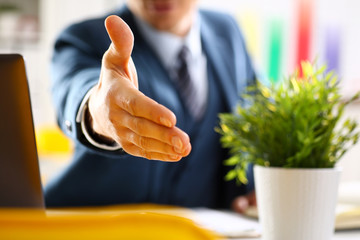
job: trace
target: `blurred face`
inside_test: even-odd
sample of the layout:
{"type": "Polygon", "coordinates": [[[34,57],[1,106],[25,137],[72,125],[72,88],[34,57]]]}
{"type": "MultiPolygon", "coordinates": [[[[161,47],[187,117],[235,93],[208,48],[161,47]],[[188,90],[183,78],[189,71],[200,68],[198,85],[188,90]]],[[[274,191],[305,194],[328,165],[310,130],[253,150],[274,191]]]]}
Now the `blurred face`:
{"type": "Polygon", "coordinates": [[[181,36],[186,35],[190,28],[194,18],[194,12],[195,14],[197,0],[128,0],[128,5],[131,11],[137,16],[149,23],[153,27],[158,30],[165,31],[181,36]]]}

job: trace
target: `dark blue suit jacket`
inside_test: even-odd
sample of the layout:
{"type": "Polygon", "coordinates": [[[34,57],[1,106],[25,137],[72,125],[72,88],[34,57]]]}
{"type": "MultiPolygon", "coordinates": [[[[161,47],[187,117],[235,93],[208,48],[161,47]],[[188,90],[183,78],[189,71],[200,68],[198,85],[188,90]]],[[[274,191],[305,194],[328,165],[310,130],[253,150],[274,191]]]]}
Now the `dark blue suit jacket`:
{"type": "MultiPolygon", "coordinates": [[[[104,27],[104,17],[79,23],[71,26],[61,33],[56,42],[52,65],[52,91],[59,125],[75,142],[75,152],[71,165],[45,188],[45,198],[48,206],[69,206],[151,202],[156,203],[188,206],[227,207],[235,196],[246,193],[246,186],[236,186],[234,182],[225,182],[223,178],[227,170],[221,162],[228,157],[226,151],[221,148],[218,135],[214,131],[217,121],[209,121],[192,129],[199,129],[197,135],[190,133],[193,150],[189,156],[177,163],[166,163],[138,158],[119,151],[112,152],[102,150],[92,146],[85,138],[75,120],[81,101],[89,89],[96,84],[99,78],[102,56],[111,43],[104,27]]],[[[207,11],[200,11],[202,47],[207,58],[210,77],[216,82],[215,89],[221,103],[220,107],[221,111],[230,111],[238,103],[239,95],[255,78],[242,36],[235,21],[228,15],[207,11]]],[[[116,13],[129,25],[133,32],[135,40],[132,57],[137,69],[140,90],[146,95],[169,108],[177,115],[178,127],[188,132],[192,131],[189,126],[191,120],[179,97],[177,90],[166,71],[153,51],[138,31],[134,22],[134,17],[126,6],[116,13]]]]}

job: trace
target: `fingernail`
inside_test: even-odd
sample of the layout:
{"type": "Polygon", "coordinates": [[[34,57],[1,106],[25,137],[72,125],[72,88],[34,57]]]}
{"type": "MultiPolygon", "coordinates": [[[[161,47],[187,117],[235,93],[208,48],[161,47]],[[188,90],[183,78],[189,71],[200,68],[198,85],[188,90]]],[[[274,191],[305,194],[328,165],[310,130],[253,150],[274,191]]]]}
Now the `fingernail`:
{"type": "Polygon", "coordinates": [[[181,153],[182,153],[183,144],[180,138],[176,136],[175,135],[172,139],[172,143],[176,152],[181,153]]]}
{"type": "Polygon", "coordinates": [[[171,121],[166,118],[162,117],[160,117],[160,123],[164,125],[164,126],[171,127],[172,127],[172,125],[171,121]]]}

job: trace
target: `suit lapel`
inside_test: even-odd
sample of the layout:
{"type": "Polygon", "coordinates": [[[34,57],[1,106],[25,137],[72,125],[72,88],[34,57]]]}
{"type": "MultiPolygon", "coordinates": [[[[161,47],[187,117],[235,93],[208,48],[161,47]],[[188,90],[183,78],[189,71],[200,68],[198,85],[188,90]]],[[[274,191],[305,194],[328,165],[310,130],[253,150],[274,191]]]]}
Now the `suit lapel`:
{"type": "Polygon", "coordinates": [[[156,101],[164,105],[170,109],[174,111],[179,111],[182,107],[178,93],[174,84],[170,77],[168,72],[160,62],[158,58],[152,50],[144,45],[137,45],[133,52],[133,59],[137,69],[138,69],[139,88],[143,93],[152,98],[156,101]]]}
{"type": "Polygon", "coordinates": [[[212,68],[215,75],[215,79],[218,83],[223,96],[225,96],[228,109],[232,110],[233,106],[237,102],[238,98],[237,90],[234,77],[234,69],[230,66],[232,66],[229,50],[229,48],[226,43],[222,37],[218,35],[213,33],[212,27],[208,25],[205,18],[201,18],[201,29],[202,43],[204,51],[207,56],[208,66],[212,68]]]}

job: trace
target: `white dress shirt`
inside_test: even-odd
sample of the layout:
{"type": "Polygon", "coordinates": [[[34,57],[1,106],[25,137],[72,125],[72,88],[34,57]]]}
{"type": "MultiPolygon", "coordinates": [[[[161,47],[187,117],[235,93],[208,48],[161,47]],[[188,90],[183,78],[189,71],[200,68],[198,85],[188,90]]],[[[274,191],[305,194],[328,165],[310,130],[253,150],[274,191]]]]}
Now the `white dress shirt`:
{"type": "Polygon", "coordinates": [[[143,36],[158,56],[161,62],[169,72],[172,80],[176,81],[175,71],[177,68],[178,58],[178,54],[184,45],[190,50],[190,58],[188,64],[191,77],[194,79],[195,86],[198,90],[200,96],[200,100],[203,104],[206,102],[207,98],[208,87],[206,65],[206,58],[202,51],[200,28],[200,17],[196,17],[194,23],[189,32],[184,38],[167,32],[157,30],[153,28],[147,23],[139,18],[135,18],[138,27],[143,36]]]}

